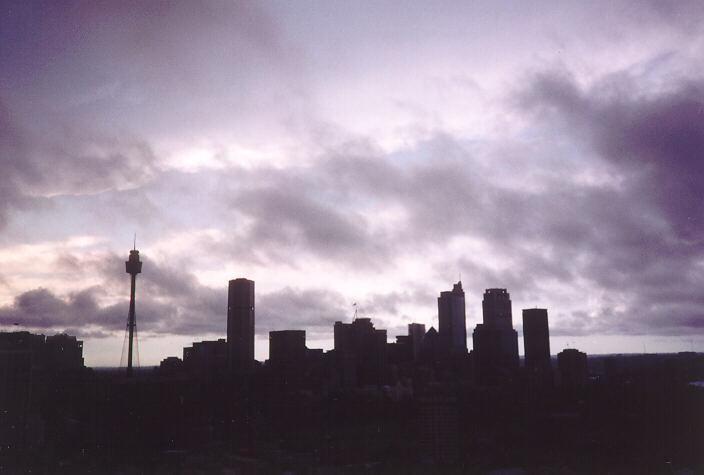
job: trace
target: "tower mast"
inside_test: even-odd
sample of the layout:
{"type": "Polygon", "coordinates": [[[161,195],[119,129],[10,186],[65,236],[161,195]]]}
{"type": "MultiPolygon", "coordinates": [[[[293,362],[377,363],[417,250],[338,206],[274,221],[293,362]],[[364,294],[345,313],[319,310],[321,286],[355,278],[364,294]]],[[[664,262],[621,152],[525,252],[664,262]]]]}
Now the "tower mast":
{"type": "Polygon", "coordinates": [[[131,275],[131,292],[129,314],[127,326],[129,334],[128,352],[127,373],[128,377],[132,375],[133,344],[134,331],[136,327],[135,310],[135,299],[136,277],[138,273],[141,273],[142,263],[139,259],[139,252],[136,248],[136,236],[133,250],[130,251],[128,261],[125,262],[126,266],[126,272],[131,275]]]}

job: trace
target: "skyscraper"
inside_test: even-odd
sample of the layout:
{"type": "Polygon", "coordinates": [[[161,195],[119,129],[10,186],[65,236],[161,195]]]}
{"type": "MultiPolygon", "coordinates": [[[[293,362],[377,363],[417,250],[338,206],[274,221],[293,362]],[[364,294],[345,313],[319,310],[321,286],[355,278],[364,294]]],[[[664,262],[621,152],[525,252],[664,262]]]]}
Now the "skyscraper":
{"type": "Polygon", "coordinates": [[[255,322],[254,307],[254,281],[243,278],[229,280],[228,297],[227,330],[227,341],[229,366],[231,371],[240,374],[247,374],[253,369],[254,361],[254,328],[255,322]]]}
{"type": "Polygon", "coordinates": [[[411,346],[411,350],[412,356],[414,361],[418,361],[420,357],[424,338],[425,336],[425,325],[417,323],[409,323],[408,326],[408,335],[410,342],[411,346]]]}
{"type": "Polygon", "coordinates": [[[448,352],[452,354],[467,354],[467,348],[466,323],[465,302],[465,297],[461,282],[461,281],[453,285],[452,291],[442,291],[438,300],[438,308],[439,336],[442,347],[448,352]]]}
{"type": "Polygon", "coordinates": [[[533,369],[550,361],[550,348],[549,339],[548,316],[547,309],[536,309],[524,309],[522,313],[523,321],[523,330],[525,357],[525,365],[529,370],[533,369]]]}
{"type": "Polygon", "coordinates": [[[483,313],[483,323],[476,326],[473,335],[473,351],[476,373],[481,382],[501,382],[511,379],[519,364],[518,353],[518,336],[512,325],[512,316],[510,294],[504,289],[486,289],[482,303],[483,313]]]}
{"type": "Polygon", "coordinates": [[[387,331],[382,329],[375,329],[370,318],[356,318],[352,323],[334,322],[334,348],[344,383],[347,386],[374,384],[382,384],[387,362],[386,348],[387,344],[387,331]]]}
{"type": "Polygon", "coordinates": [[[557,359],[560,378],[560,384],[565,391],[574,394],[586,384],[588,375],[587,354],[571,348],[562,351],[557,355],[557,359]]]}
{"type": "Polygon", "coordinates": [[[508,327],[512,328],[512,313],[510,295],[506,289],[492,288],[485,291],[482,302],[483,316],[483,323],[487,325],[508,327]]]}

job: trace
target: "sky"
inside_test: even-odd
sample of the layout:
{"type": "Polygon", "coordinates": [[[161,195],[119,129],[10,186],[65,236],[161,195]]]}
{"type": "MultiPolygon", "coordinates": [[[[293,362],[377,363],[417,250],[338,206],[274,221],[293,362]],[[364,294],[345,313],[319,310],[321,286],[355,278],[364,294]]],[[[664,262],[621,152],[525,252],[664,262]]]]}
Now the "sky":
{"type": "Polygon", "coordinates": [[[521,308],[548,308],[552,354],[572,346],[588,353],[704,351],[704,11],[698,1],[428,1],[162,2],[116,1],[41,2],[9,0],[0,10],[0,330],[26,330],[49,335],[65,331],[83,340],[87,366],[119,366],[129,305],[129,278],[124,266],[135,235],[144,268],[137,280],[137,321],[141,365],[155,364],[196,341],[226,337],[227,280],[243,277],[256,281],[256,358],[267,359],[270,330],[305,329],[308,347],[332,348],[333,322],[352,320],[355,307],[393,340],[413,321],[437,327],[437,296],[461,279],[465,291],[468,335],[480,320],[483,289],[507,288],[512,298],[514,326],[521,335],[521,308]]]}

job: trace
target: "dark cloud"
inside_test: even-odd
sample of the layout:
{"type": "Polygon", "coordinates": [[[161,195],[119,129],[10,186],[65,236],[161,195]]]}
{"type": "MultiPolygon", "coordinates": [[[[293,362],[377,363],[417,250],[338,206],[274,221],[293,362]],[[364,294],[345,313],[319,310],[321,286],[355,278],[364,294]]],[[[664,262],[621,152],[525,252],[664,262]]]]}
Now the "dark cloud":
{"type": "Polygon", "coordinates": [[[680,238],[702,240],[704,229],[704,204],[700,198],[704,176],[704,163],[701,152],[704,147],[704,81],[681,81],[670,84],[665,91],[658,92],[640,91],[635,82],[627,77],[617,76],[606,79],[589,90],[581,90],[570,76],[564,73],[540,76],[524,96],[524,103],[528,109],[546,114],[556,122],[565,124],[563,131],[581,140],[596,153],[616,166],[625,179],[624,186],[639,199],[654,204],[662,217],[666,218],[680,238]]]}
{"type": "MultiPolygon", "coordinates": [[[[66,272],[82,268],[84,273],[93,266],[99,268],[104,280],[101,284],[63,296],[58,296],[49,290],[41,288],[25,292],[16,297],[12,304],[0,308],[0,325],[10,326],[17,322],[24,328],[59,331],[68,328],[80,337],[89,337],[125,329],[129,303],[128,298],[121,298],[115,303],[108,305],[100,304],[110,288],[114,295],[129,296],[129,278],[124,272],[124,259],[113,254],[85,260],[73,255],[64,255],[54,263],[66,272]]],[[[191,335],[195,340],[202,335],[225,335],[227,320],[227,283],[217,290],[200,284],[194,275],[172,265],[156,262],[142,255],[144,273],[138,275],[136,310],[139,332],[178,335],[191,335]]],[[[331,290],[313,289],[295,289],[287,287],[278,291],[256,294],[256,332],[266,336],[270,330],[305,329],[312,335],[331,337],[334,321],[351,319],[351,307],[341,295],[331,290]]]]}
{"type": "Polygon", "coordinates": [[[74,195],[95,194],[109,190],[132,188],[149,180],[152,176],[155,157],[150,148],[139,139],[98,134],[93,130],[81,130],[56,124],[57,130],[49,134],[23,127],[14,119],[15,115],[0,96],[0,163],[3,173],[0,177],[0,226],[7,224],[7,213],[11,210],[43,209],[56,204],[42,197],[66,194],[74,195]]]}
{"type": "Polygon", "coordinates": [[[704,257],[704,206],[701,199],[704,168],[701,153],[704,148],[704,83],[695,81],[673,82],[664,90],[654,92],[639,89],[634,81],[627,76],[619,75],[606,78],[589,89],[580,88],[569,75],[558,73],[539,76],[522,96],[523,107],[555,130],[580,142],[586,152],[605,161],[617,178],[617,185],[576,188],[558,200],[578,214],[558,213],[536,221],[551,230],[546,237],[559,245],[560,254],[571,248],[573,260],[561,259],[574,269],[574,275],[591,280],[601,292],[621,296],[619,304],[603,303],[598,317],[582,328],[584,332],[684,334],[704,329],[704,314],[700,290],[704,280],[704,271],[699,264],[704,257]],[[576,224],[575,232],[559,232],[576,224]]]}
{"type": "Polygon", "coordinates": [[[125,318],[116,318],[121,312],[114,306],[100,307],[96,299],[102,291],[96,287],[92,287],[68,295],[66,299],[59,298],[47,289],[39,288],[25,292],[16,297],[12,305],[0,307],[0,324],[7,326],[17,323],[24,328],[42,329],[55,328],[65,328],[71,326],[98,326],[108,330],[115,330],[125,325],[125,318]]]}

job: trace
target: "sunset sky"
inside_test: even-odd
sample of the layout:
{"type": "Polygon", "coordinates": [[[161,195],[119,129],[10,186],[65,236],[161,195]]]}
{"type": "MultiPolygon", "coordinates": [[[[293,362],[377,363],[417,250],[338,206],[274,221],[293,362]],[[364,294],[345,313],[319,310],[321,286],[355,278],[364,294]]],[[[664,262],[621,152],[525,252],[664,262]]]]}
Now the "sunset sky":
{"type": "Polygon", "coordinates": [[[466,294],[468,337],[481,318],[481,298],[485,288],[507,288],[512,297],[514,325],[521,335],[521,308],[548,307],[552,354],[570,346],[590,353],[704,351],[704,9],[699,1],[336,2],[263,2],[1,2],[0,19],[0,327],[52,334],[64,331],[83,339],[87,366],[119,365],[128,310],[129,278],[124,267],[135,233],[144,268],[137,281],[137,318],[141,365],[157,364],[193,341],[225,337],[228,279],[246,277],[256,282],[256,357],[267,358],[269,330],[306,329],[309,347],[331,348],[334,320],[350,321],[356,307],[394,340],[411,321],[437,327],[437,296],[461,278],[466,294]]]}

